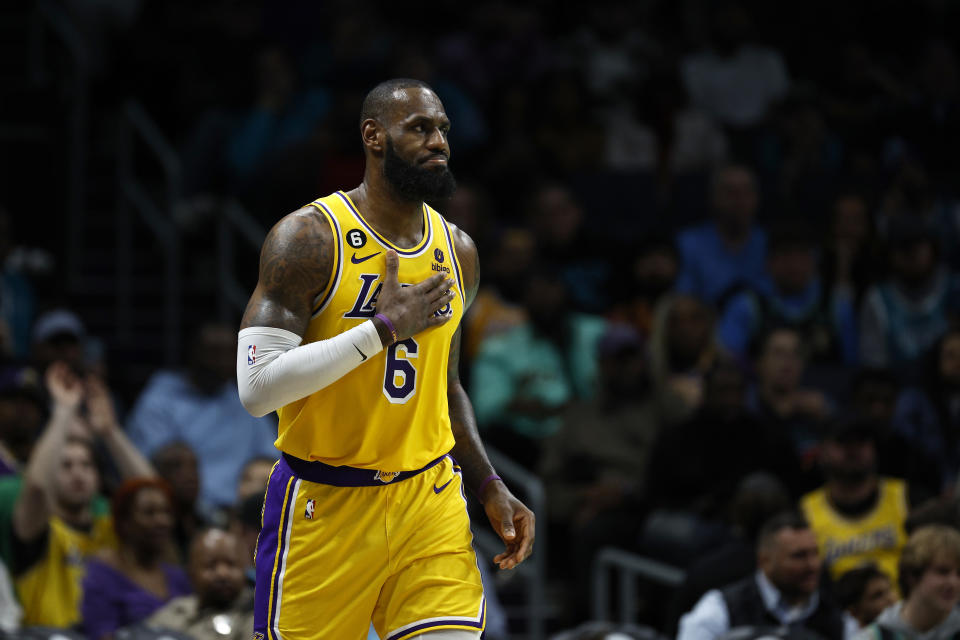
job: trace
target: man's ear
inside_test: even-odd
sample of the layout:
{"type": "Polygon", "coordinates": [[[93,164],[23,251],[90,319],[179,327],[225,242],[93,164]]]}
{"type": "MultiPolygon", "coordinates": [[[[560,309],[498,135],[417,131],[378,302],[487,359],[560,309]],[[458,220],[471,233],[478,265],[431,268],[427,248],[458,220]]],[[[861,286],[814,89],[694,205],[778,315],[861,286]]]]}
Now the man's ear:
{"type": "Polygon", "coordinates": [[[361,123],[361,138],[365,148],[374,153],[378,154],[384,151],[386,144],[386,134],[381,124],[374,119],[368,118],[361,123]]]}

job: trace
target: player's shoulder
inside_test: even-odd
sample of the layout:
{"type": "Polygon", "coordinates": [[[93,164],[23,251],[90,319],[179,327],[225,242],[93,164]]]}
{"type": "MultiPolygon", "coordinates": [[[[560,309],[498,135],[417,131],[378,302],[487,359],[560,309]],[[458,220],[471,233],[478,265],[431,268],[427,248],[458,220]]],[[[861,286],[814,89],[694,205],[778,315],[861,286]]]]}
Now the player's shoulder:
{"type": "Polygon", "coordinates": [[[305,243],[313,244],[317,243],[325,244],[333,241],[333,230],[327,218],[313,204],[308,204],[287,214],[275,223],[268,233],[264,245],[265,249],[283,250],[289,248],[295,244],[301,246],[305,243]]]}

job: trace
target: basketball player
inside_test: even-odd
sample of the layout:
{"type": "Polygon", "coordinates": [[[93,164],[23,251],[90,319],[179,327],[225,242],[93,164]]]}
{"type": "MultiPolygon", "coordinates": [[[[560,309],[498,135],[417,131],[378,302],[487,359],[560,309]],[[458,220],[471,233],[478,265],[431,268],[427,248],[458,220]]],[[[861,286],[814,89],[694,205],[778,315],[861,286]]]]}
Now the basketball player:
{"type": "Polygon", "coordinates": [[[421,638],[459,640],[479,638],[484,626],[485,606],[466,510],[464,486],[476,494],[507,549],[493,559],[505,570],[516,566],[532,553],[535,517],[496,476],[479,439],[471,404],[459,380],[460,320],[476,293],[480,275],[474,242],[423,202],[451,195],[456,185],[449,168],[448,119],[436,94],[421,81],[401,79],[378,84],[363,101],[360,128],[367,166],[361,186],[321,198],[282,219],[268,234],[261,253],[259,281],[242,320],[238,349],[238,382],[243,403],[255,416],[278,410],[280,458],[270,476],[256,558],[255,639],[364,639],[371,621],[382,639],[421,638]]]}

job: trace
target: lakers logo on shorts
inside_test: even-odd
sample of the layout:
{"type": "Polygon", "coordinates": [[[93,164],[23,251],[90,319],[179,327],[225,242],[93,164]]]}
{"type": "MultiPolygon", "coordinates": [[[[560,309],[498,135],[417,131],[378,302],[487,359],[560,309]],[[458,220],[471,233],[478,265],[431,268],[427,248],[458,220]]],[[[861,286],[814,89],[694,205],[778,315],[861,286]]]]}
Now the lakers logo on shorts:
{"type": "Polygon", "coordinates": [[[262,633],[256,632],[253,635],[253,640],[264,640],[264,636],[262,633]]]}
{"type": "Polygon", "coordinates": [[[395,479],[399,474],[401,472],[391,472],[377,471],[375,475],[375,479],[383,483],[389,483],[395,479]]]}

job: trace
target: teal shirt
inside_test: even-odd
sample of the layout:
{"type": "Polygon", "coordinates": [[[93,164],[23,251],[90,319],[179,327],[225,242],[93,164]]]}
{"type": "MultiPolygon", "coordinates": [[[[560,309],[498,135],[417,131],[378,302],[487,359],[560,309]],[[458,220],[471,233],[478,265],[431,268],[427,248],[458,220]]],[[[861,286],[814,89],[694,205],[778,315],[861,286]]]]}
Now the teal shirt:
{"type": "Polygon", "coordinates": [[[508,408],[515,398],[525,397],[538,400],[548,407],[560,407],[575,398],[588,399],[593,396],[598,369],[596,348],[598,340],[606,329],[606,323],[602,318],[572,313],[571,318],[570,344],[562,351],[553,343],[534,334],[532,327],[528,324],[490,338],[483,343],[474,362],[471,379],[471,398],[479,425],[483,427],[496,423],[507,424],[523,435],[539,438],[551,435],[559,429],[561,422],[560,416],[538,419],[509,413],[508,408]]]}

